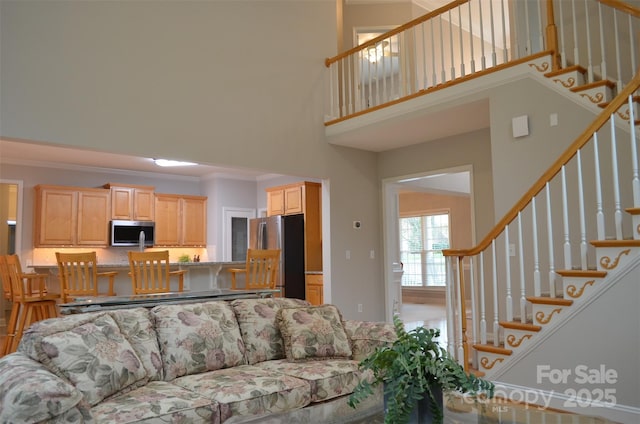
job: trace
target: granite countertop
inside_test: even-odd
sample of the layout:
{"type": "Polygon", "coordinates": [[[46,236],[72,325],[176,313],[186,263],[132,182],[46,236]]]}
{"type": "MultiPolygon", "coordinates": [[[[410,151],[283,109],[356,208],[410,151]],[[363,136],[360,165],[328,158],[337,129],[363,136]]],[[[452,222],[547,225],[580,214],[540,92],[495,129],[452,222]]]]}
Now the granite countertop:
{"type": "MultiPolygon", "coordinates": [[[[228,265],[242,265],[246,263],[245,261],[230,261],[228,262],[171,262],[170,265],[173,266],[205,266],[228,265]]],[[[98,268],[129,268],[129,262],[111,263],[102,263],[98,262],[98,268]]],[[[30,267],[35,268],[57,268],[57,264],[35,264],[30,267]]]]}

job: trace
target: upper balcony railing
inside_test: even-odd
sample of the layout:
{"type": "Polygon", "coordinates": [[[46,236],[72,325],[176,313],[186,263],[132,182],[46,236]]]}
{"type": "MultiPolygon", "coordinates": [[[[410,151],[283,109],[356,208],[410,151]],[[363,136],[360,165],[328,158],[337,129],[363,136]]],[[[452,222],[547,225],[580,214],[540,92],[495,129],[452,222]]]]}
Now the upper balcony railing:
{"type": "Polygon", "coordinates": [[[535,55],[552,54],[552,70],[580,64],[587,70],[588,83],[607,78],[615,82],[619,91],[636,73],[636,37],[639,26],[637,10],[620,0],[549,0],[529,1],[487,0],[456,0],[332,58],[325,59],[329,72],[329,94],[325,114],[325,125],[329,125],[385,107],[521,62],[535,55]]]}

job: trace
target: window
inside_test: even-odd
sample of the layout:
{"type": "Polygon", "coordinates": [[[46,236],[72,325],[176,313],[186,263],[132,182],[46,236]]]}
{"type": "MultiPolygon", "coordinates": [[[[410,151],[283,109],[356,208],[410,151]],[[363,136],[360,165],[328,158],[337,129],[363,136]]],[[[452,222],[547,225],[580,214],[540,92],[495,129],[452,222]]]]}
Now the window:
{"type": "Polygon", "coordinates": [[[402,285],[410,287],[445,286],[446,282],[446,263],[441,251],[450,247],[449,236],[449,213],[439,213],[419,216],[400,218],[400,255],[403,268],[402,285]]]}

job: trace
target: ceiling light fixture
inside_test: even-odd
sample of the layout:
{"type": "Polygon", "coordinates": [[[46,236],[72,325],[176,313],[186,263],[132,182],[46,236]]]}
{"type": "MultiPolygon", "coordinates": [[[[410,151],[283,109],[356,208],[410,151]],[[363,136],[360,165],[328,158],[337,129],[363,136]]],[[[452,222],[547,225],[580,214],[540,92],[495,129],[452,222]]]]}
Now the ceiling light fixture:
{"type": "Polygon", "coordinates": [[[162,167],[167,167],[188,166],[192,166],[197,165],[197,163],[181,161],[162,159],[153,159],[155,164],[162,167]]]}

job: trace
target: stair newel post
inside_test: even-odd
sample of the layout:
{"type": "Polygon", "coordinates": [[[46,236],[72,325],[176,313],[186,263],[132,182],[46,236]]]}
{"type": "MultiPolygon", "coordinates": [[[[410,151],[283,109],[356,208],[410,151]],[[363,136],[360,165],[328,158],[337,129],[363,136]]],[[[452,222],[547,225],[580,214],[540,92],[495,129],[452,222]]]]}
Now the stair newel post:
{"type": "Polygon", "coordinates": [[[550,297],[556,297],[555,288],[555,270],[554,259],[553,236],[552,214],[551,211],[551,196],[549,182],[548,181],[545,185],[547,201],[546,205],[547,207],[547,230],[548,242],[549,264],[549,283],[550,297]]]}
{"type": "Polygon", "coordinates": [[[500,328],[499,324],[498,303],[498,292],[497,269],[496,251],[495,238],[492,241],[492,275],[493,303],[494,315],[493,326],[493,342],[494,346],[499,346],[499,332],[500,328]]]}
{"type": "Polygon", "coordinates": [[[467,370],[469,364],[468,359],[467,332],[466,305],[465,284],[463,263],[464,257],[462,256],[458,256],[458,262],[459,288],[458,292],[461,318],[460,318],[461,344],[458,349],[458,355],[462,358],[464,370],[467,370]]]}
{"type": "Polygon", "coordinates": [[[568,200],[567,197],[566,171],[566,167],[562,166],[561,171],[562,202],[563,222],[563,235],[564,241],[563,245],[564,261],[564,267],[569,270],[572,269],[571,250],[571,246],[569,234],[568,200]]]}
{"type": "Polygon", "coordinates": [[[612,171],[613,184],[614,204],[614,213],[616,236],[617,240],[623,240],[622,229],[622,218],[619,182],[617,154],[617,144],[615,126],[615,114],[612,114],[610,118],[611,140],[611,149],[612,171]]]}
{"type": "Polygon", "coordinates": [[[541,284],[540,263],[539,259],[538,236],[537,222],[536,201],[536,197],[534,196],[531,201],[532,209],[532,219],[533,259],[534,271],[533,275],[534,279],[534,296],[539,297],[541,293],[541,284]]]}
{"type": "Polygon", "coordinates": [[[576,155],[577,162],[578,180],[579,211],[580,215],[580,252],[581,270],[587,270],[588,266],[587,261],[587,254],[586,227],[585,208],[584,193],[583,176],[582,172],[581,149],[578,149],[576,155]]]}
{"type": "Polygon", "coordinates": [[[634,202],[633,206],[636,207],[640,206],[640,184],[638,166],[637,147],[636,143],[635,122],[634,108],[633,95],[629,95],[628,100],[629,113],[630,135],[631,149],[632,171],[633,202],[634,202]]]}
{"type": "Polygon", "coordinates": [[[485,296],[484,263],[484,254],[482,251],[478,259],[479,263],[480,292],[480,336],[481,344],[486,344],[487,340],[487,326],[486,319],[485,296]]]}
{"type": "Polygon", "coordinates": [[[552,72],[560,69],[559,55],[558,50],[557,29],[555,23],[553,4],[553,0],[547,0],[546,4],[547,14],[547,21],[546,34],[547,44],[546,49],[552,52],[552,56],[551,60],[552,64],[552,72]]]}
{"type": "MultiPolygon", "coordinates": [[[[457,291],[456,289],[458,282],[456,275],[453,271],[453,256],[446,256],[446,270],[447,274],[446,297],[447,333],[447,350],[455,355],[456,355],[456,348],[458,340],[457,328],[458,326],[458,320],[456,320],[456,314],[458,310],[456,305],[457,297],[457,291]]],[[[457,355],[458,362],[460,359],[457,355]]]]}
{"type": "Polygon", "coordinates": [[[522,222],[521,217],[521,212],[518,212],[517,223],[518,221],[518,242],[519,246],[518,251],[519,267],[520,289],[520,321],[525,324],[526,321],[526,295],[525,278],[524,267],[523,240],[522,222]]]}
{"type": "Polygon", "coordinates": [[[506,293],[506,318],[510,323],[513,319],[513,303],[511,285],[510,255],[509,230],[509,226],[507,225],[504,230],[505,250],[505,271],[506,293]]]}
{"type": "Polygon", "coordinates": [[[597,237],[598,240],[605,240],[604,222],[604,218],[602,198],[602,187],[599,160],[598,135],[596,131],[593,135],[594,158],[594,162],[596,197],[596,215],[597,237]]]}

